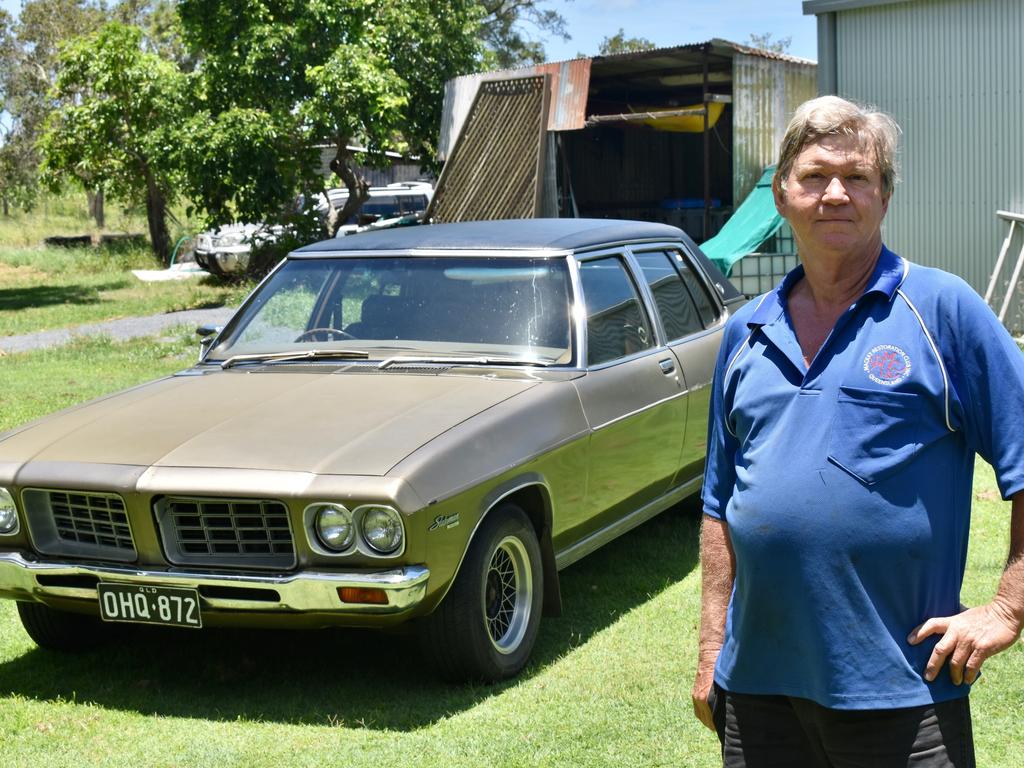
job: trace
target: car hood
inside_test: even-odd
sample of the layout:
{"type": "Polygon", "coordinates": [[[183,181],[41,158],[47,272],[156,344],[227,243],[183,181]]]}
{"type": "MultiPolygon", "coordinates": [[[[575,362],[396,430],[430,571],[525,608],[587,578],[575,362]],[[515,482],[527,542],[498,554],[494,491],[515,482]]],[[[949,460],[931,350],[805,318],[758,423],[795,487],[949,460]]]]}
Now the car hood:
{"type": "Polygon", "coordinates": [[[319,474],[382,475],[411,453],[450,428],[499,403],[536,386],[536,381],[469,375],[431,375],[394,373],[323,373],[226,371],[205,375],[171,377],[47,417],[0,438],[0,463],[51,462],[81,462],[141,466],[243,468],[311,472],[319,474]]]}

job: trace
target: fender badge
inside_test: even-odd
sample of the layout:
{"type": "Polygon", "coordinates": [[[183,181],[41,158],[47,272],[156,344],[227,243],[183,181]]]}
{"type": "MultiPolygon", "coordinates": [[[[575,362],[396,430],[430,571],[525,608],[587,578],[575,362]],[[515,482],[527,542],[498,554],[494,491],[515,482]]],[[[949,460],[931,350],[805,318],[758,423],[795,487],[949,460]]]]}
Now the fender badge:
{"type": "Polygon", "coordinates": [[[438,530],[442,528],[446,529],[450,529],[458,526],[460,521],[459,513],[455,513],[450,515],[440,515],[434,518],[433,523],[427,528],[428,532],[438,530]]]}

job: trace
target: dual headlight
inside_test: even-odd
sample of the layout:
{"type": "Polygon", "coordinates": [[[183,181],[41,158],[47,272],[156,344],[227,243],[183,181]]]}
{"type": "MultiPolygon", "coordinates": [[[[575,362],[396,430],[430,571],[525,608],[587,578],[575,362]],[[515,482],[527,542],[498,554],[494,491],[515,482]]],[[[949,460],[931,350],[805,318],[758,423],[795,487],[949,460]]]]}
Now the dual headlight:
{"type": "Polygon", "coordinates": [[[398,511],[388,506],[371,504],[358,507],[352,511],[343,505],[335,503],[317,503],[307,507],[306,518],[321,546],[330,552],[343,552],[351,549],[358,539],[365,543],[371,552],[383,555],[391,555],[400,551],[404,542],[404,526],[401,515],[398,511]]]}
{"type": "Polygon", "coordinates": [[[13,497],[7,489],[0,487],[0,535],[9,535],[15,533],[18,529],[18,516],[13,497]]]}

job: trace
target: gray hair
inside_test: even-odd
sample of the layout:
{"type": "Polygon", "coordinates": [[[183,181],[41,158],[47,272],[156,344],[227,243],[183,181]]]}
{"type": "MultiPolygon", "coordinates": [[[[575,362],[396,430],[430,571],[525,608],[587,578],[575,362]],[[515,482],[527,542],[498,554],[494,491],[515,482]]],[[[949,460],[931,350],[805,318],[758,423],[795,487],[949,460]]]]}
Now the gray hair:
{"type": "Polygon", "coordinates": [[[782,189],[799,153],[809,144],[824,136],[853,136],[863,148],[872,150],[882,181],[882,193],[886,196],[891,195],[897,179],[896,152],[900,128],[893,118],[873,107],[863,106],[836,96],[828,95],[809,100],[798,107],[788,126],[782,141],[776,174],[782,189]]]}

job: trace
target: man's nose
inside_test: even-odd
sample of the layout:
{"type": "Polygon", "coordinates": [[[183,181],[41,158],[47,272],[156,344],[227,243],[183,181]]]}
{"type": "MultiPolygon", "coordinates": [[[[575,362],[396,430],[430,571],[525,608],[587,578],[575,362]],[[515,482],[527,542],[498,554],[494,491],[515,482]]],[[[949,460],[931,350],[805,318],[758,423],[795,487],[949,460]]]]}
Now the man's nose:
{"type": "Polygon", "coordinates": [[[841,179],[837,176],[833,176],[828,182],[824,192],[823,199],[830,202],[844,202],[848,199],[846,189],[841,179]]]}

